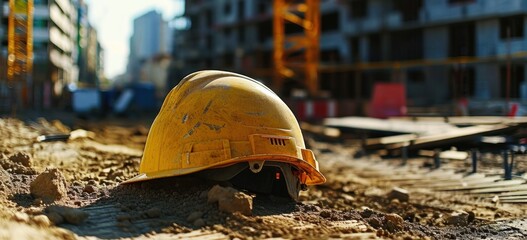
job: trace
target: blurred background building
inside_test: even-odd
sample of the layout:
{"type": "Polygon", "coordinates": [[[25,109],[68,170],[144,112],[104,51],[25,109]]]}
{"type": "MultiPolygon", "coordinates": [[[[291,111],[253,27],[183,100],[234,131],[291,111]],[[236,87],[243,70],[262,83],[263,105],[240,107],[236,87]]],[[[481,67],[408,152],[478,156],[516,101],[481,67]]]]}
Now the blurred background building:
{"type": "MultiPolygon", "coordinates": [[[[348,0],[320,0],[321,21],[319,83],[321,95],[338,100],[338,115],[365,114],[375,85],[381,82],[393,82],[404,84],[409,106],[433,111],[431,107],[451,106],[455,102],[468,100],[473,108],[481,111],[491,107],[493,102],[521,101],[527,99],[525,60],[527,47],[526,32],[527,1],[518,0],[348,0]]],[[[189,27],[175,32],[172,70],[171,75],[175,79],[200,69],[226,69],[246,74],[267,83],[271,83],[273,62],[273,1],[263,0],[246,0],[192,1],[186,0],[184,18],[190,22],[189,27]]],[[[278,90],[286,96],[294,95],[295,89],[304,87],[294,79],[278,90]]],[[[286,34],[296,35],[301,29],[286,26],[286,34]]]]}
{"type": "MultiPolygon", "coordinates": [[[[101,79],[103,67],[102,58],[103,51],[97,40],[97,34],[95,29],[91,28],[87,20],[87,6],[83,0],[35,0],[22,2],[33,6],[32,41],[33,67],[23,87],[15,90],[20,99],[16,102],[36,109],[58,107],[64,107],[69,105],[67,87],[74,88],[79,84],[96,85],[101,79]]],[[[1,1],[2,11],[0,29],[4,29],[0,35],[1,43],[0,48],[2,65],[0,75],[0,93],[5,99],[9,88],[5,69],[6,64],[8,40],[6,32],[8,24],[8,17],[10,9],[8,0],[1,1]]]]}

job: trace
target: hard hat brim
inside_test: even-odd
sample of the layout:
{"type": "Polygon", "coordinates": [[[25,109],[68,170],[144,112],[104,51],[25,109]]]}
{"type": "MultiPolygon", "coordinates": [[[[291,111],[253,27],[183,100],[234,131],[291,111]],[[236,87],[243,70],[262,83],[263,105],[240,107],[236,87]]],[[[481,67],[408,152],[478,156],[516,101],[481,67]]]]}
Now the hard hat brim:
{"type": "Polygon", "coordinates": [[[317,169],[307,162],[301,159],[286,155],[268,154],[260,154],[243,157],[234,158],[217,163],[217,164],[200,167],[178,169],[174,169],[163,171],[159,171],[148,173],[143,173],[121,183],[122,184],[126,184],[145,181],[154,179],[186,175],[207,169],[216,168],[220,168],[243,162],[264,161],[283,162],[295,166],[306,173],[308,177],[305,183],[307,185],[317,185],[326,182],[326,178],[317,169]]]}

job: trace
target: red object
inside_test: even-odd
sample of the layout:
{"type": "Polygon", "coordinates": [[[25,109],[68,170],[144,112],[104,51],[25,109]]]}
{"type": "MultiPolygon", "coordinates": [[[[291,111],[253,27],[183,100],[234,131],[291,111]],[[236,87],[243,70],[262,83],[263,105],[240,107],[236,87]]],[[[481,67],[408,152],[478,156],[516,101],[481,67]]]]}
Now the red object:
{"type": "Polygon", "coordinates": [[[303,99],[301,100],[297,100],[289,101],[288,105],[294,113],[296,117],[300,120],[304,120],[321,119],[329,117],[336,117],[337,113],[337,103],[334,99],[312,100],[303,99]]]}
{"type": "Polygon", "coordinates": [[[372,102],[371,107],[369,113],[371,117],[380,118],[385,118],[393,116],[403,116],[407,114],[406,107],[406,95],[405,86],[400,83],[376,83],[374,87],[372,102]]]}
{"type": "Polygon", "coordinates": [[[510,110],[508,114],[509,117],[515,117],[517,113],[518,109],[518,104],[516,103],[512,103],[511,109],[510,110]]]}

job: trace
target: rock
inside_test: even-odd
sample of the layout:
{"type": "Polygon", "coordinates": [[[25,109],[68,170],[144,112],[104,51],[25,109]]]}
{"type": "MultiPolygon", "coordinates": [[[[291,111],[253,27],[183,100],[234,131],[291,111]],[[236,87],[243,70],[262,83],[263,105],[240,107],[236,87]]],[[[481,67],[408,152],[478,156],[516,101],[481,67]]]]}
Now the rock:
{"type": "Polygon", "coordinates": [[[468,223],[469,215],[467,212],[463,211],[458,211],[453,213],[452,213],[445,217],[445,224],[449,225],[462,226],[466,226],[468,223]]]}
{"type": "Polygon", "coordinates": [[[16,212],[13,217],[13,221],[14,220],[18,222],[22,222],[25,223],[29,222],[29,218],[28,214],[20,212],[16,212]]]}
{"type": "Polygon", "coordinates": [[[193,223],[194,226],[198,227],[202,227],[206,225],[205,221],[201,218],[197,218],[199,219],[196,219],[193,223]]]}
{"type": "Polygon", "coordinates": [[[363,210],[358,214],[362,215],[360,216],[364,218],[369,218],[374,212],[373,210],[367,207],[363,207],[363,210]]]}
{"type": "Polygon", "coordinates": [[[149,209],[144,213],[150,218],[157,218],[161,216],[162,212],[159,208],[154,207],[149,209]]]}
{"type": "Polygon", "coordinates": [[[67,186],[66,181],[62,173],[57,169],[49,169],[37,176],[37,177],[30,185],[30,191],[32,196],[36,198],[41,198],[45,202],[52,202],[56,201],[61,200],[67,197],[67,186]]]}
{"type": "Polygon", "coordinates": [[[43,227],[47,227],[51,225],[51,222],[49,218],[45,215],[38,215],[32,218],[33,222],[34,222],[39,226],[43,227]]]}
{"type": "Polygon", "coordinates": [[[129,214],[122,214],[124,215],[120,215],[116,216],[116,220],[119,222],[130,221],[131,217],[129,214]]]}
{"type": "Polygon", "coordinates": [[[214,185],[207,193],[208,203],[214,203],[219,201],[219,199],[224,198],[228,198],[232,196],[235,192],[239,192],[235,189],[230,187],[222,187],[218,185],[214,185]]]}
{"type": "Polygon", "coordinates": [[[250,215],[252,214],[253,204],[253,198],[250,196],[242,192],[236,192],[232,197],[228,198],[223,198],[218,201],[219,205],[219,210],[222,211],[232,213],[239,212],[245,215],[250,215]]]}
{"type": "Polygon", "coordinates": [[[391,232],[394,232],[402,230],[404,227],[404,219],[400,216],[397,214],[391,213],[393,214],[386,214],[385,217],[385,222],[387,230],[391,232]]]}
{"type": "Polygon", "coordinates": [[[6,171],[0,166],[0,192],[8,193],[9,194],[13,188],[13,186],[10,174],[6,171]]]}
{"type": "Polygon", "coordinates": [[[324,210],[320,212],[320,216],[324,218],[327,218],[331,217],[331,212],[328,210],[324,210]]]}
{"type": "Polygon", "coordinates": [[[64,222],[64,218],[59,213],[55,212],[49,212],[51,213],[47,213],[46,215],[48,218],[53,224],[58,225],[62,224],[64,222]]]}
{"type": "Polygon", "coordinates": [[[19,152],[10,156],[9,159],[10,160],[13,162],[18,163],[26,167],[31,167],[31,160],[32,162],[31,156],[25,153],[19,152]]]}
{"type": "Polygon", "coordinates": [[[219,210],[230,213],[239,212],[245,215],[251,215],[253,207],[253,201],[252,197],[231,187],[222,187],[216,184],[207,194],[209,203],[213,203],[218,202],[219,210]]]}
{"type": "Polygon", "coordinates": [[[198,219],[202,217],[203,213],[199,211],[194,211],[196,212],[192,212],[187,218],[188,223],[189,222],[193,222],[198,219]]]}
{"type": "Polygon", "coordinates": [[[97,187],[96,187],[93,185],[86,185],[83,190],[84,192],[88,193],[92,193],[97,191],[98,190],[97,187]]]}
{"type": "Polygon", "coordinates": [[[409,201],[409,194],[407,190],[402,188],[394,187],[388,194],[387,196],[389,200],[395,199],[399,200],[401,202],[405,202],[409,201]]]}
{"type": "MultiPolygon", "coordinates": [[[[65,222],[73,224],[78,225],[82,224],[88,217],[88,213],[76,208],[73,208],[64,206],[60,206],[54,205],[56,206],[51,206],[46,209],[46,212],[50,213],[54,212],[60,215],[65,221],[65,222]]],[[[51,221],[52,221],[56,224],[54,220],[50,216],[50,214],[47,214],[51,221]]],[[[59,220],[61,219],[56,219],[59,220]]]]}

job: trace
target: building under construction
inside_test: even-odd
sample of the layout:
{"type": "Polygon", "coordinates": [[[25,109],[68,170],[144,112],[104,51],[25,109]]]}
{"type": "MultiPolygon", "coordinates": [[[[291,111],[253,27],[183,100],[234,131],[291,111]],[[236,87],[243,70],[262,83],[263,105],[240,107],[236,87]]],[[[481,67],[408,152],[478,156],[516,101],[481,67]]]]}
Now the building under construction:
{"type": "MultiPolygon", "coordinates": [[[[525,68],[527,2],[520,0],[487,1],[483,0],[437,0],[433,1],[413,0],[353,0],[345,1],[329,0],[320,2],[320,23],[317,97],[327,97],[337,100],[338,114],[364,114],[374,85],[379,82],[395,82],[404,84],[409,107],[449,106],[461,99],[466,99],[475,106],[480,102],[505,102],[527,99],[526,73],[525,68]]],[[[274,60],[273,27],[273,1],[261,0],[233,0],[203,1],[186,1],[184,17],[190,21],[189,28],[176,32],[174,52],[174,73],[182,75],[201,69],[225,69],[245,73],[271,85],[274,72],[274,60]]],[[[309,90],[301,74],[284,81],[277,90],[284,96],[296,95],[296,89],[309,90]]],[[[303,33],[303,29],[293,24],[285,24],[285,36],[295,36],[303,33]]],[[[490,114],[502,114],[496,110],[490,114]]]]}
{"type": "Polygon", "coordinates": [[[0,111],[9,111],[11,107],[15,106],[39,109],[48,109],[54,107],[62,108],[67,106],[68,85],[96,86],[102,72],[102,49],[97,40],[96,31],[89,25],[87,17],[87,5],[81,0],[0,0],[2,11],[0,15],[0,98],[4,104],[0,106],[0,111]]]}

